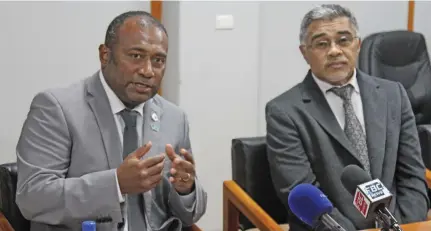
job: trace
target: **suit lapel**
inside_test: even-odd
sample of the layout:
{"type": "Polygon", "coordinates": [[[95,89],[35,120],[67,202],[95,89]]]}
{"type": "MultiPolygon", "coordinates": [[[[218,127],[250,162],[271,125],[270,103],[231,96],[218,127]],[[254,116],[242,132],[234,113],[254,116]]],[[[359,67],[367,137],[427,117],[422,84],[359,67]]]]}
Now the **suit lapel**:
{"type": "Polygon", "coordinates": [[[104,146],[108,161],[109,168],[117,168],[121,164],[122,160],[122,154],[121,145],[115,122],[106,93],[99,78],[98,72],[87,80],[86,88],[87,92],[86,99],[94,115],[98,125],[103,141],[104,146]]]}
{"type": "Polygon", "coordinates": [[[351,143],[347,138],[343,130],[342,130],[325,97],[320,89],[313,79],[310,70],[303,83],[303,101],[307,109],[310,113],[323,128],[324,129],[347,150],[350,155],[357,160],[358,164],[363,167],[359,160],[351,143]]]}
{"type": "MultiPolygon", "coordinates": [[[[165,144],[160,141],[161,120],[163,111],[159,105],[157,99],[157,95],[145,103],[143,111],[143,126],[142,139],[143,145],[151,141],[153,146],[149,152],[143,157],[146,158],[160,154],[160,150],[165,150],[164,147],[165,144]]],[[[153,212],[153,201],[157,200],[153,194],[157,196],[156,188],[151,190],[143,193],[145,210],[147,219],[151,220],[153,215],[157,214],[157,207],[153,212]]],[[[150,226],[153,222],[149,222],[150,226]]],[[[160,185],[159,187],[163,187],[163,185],[160,185]]],[[[165,182],[162,180],[162,184],[165,182]]]]}
{"type": "Polygon", "coordinates": [[[387,103],[386,96],[382,91],[377,83],[373,79],[373,77],[368,76],[358,71],[357,77],[363,106],[364,118],[366,130],[368,153],[370,160],[370,167],[373,178],[377,178],[381,177],[385,150],[387,115],[387,103]]]}
{"type": "Polygon", "coordinates": [[[143,113],[143,126],[142,139],[143,145],[151,141],[153,146],[150,151],[144,156],[147,157],[159,154],[160,150],[164,150],[164,144],[159,142],[161,125],[162,113],[162,109],[158,105],[156,100],[156,96],[146,102],[144,106],[143,113]]]}

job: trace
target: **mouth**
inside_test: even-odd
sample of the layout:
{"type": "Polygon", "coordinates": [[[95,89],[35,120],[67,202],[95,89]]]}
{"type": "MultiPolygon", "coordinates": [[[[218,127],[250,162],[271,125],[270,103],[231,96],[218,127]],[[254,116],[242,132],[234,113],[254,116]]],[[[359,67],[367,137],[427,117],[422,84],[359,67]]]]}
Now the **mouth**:
{"type": "Polygon", "coordinates": [[[148,84],[139,82],[134,82],[133,84],[132,82],[133,88],[134,86],[135,91],[141,94],[144,94],[152,91],[152,86],[148,84]]]}
{"type": "Polygon", "coordinates": [[[343,67],[348,64],[345,62],[333,62],[327,65],[330,69],[331,68],[338,69],[343,67]]]}

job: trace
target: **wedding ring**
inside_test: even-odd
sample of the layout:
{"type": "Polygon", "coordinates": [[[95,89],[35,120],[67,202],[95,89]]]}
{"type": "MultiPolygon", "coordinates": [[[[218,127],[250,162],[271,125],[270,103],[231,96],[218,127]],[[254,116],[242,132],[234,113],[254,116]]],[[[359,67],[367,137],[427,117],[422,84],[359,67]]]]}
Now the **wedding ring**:
{"type": "Polygon", "coordinates": [[[182,181],[185,182],[189,181],[191,177],[191,174],[189,173],[187,173],[187,178],[181,178],[182,181]]]}

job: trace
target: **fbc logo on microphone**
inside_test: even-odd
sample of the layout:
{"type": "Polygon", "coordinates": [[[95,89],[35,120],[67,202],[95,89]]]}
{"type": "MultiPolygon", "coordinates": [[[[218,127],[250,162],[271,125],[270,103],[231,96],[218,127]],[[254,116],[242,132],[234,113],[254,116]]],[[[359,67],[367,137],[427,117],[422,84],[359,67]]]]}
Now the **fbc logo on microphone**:
{"type": "Polygon", "coordinates": [[[379,179],[374,180],[358,185],[354,198],[354,205],[361,213],[367,219],[369,215],[373,216],[377,215],[373,212],[368,214],[370,210],[371,211],[375,211],[376,206],[381,205],[388,205],[392,199],[392,195],[385,187],[379,179]]]}
{"type": "Polygon", "coordinates": [[[358,189],[355,194],[354,201],[354,205],[360,212],[364,217],[367,217],[369,205],[369,203],[363,194],[362,194],[358,189]]]}
{"type": "Polygon", "coordinates": [[[384,187],[381,182],[371,182],[370,184],[366,185],[365,186],[365,191],[368,196],[372,199],[376,199],[377,198],[385,195],[384,188],[384,187]]]}

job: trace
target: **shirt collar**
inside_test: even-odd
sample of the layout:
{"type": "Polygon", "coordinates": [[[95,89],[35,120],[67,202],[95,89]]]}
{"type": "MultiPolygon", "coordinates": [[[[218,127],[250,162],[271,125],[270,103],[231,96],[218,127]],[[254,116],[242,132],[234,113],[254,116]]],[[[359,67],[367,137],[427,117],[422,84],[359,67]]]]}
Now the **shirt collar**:
{"type": "MultiPolygon", "coordinates": [[[[107,83],[105,79],[101,70],[99,72],[99,77],[101,81],[103,87],[107,95],[108,99],[112,112],[114,115],[120,112],[126,108],[124,104],[122,102],[107,83]]],[[[143,115],[143,108],[145,104],[145,102],[136,106],[133,110],[134,111],[138,112],[142,117],[143,115]]]]}
{"type": "Polygon", "coordinates": [[[354,87],[355,92],[359,93],[360,92],[359,87],[357,80],[357,73],[355,68],[351,79],[346,83],[344,85],[340,86],[333,85],[318,78],[312,73],[312,76],[314,80],[323,93],[325,94],[332,88],[337,87],[341,87],[350,84],[354,87]]]}

